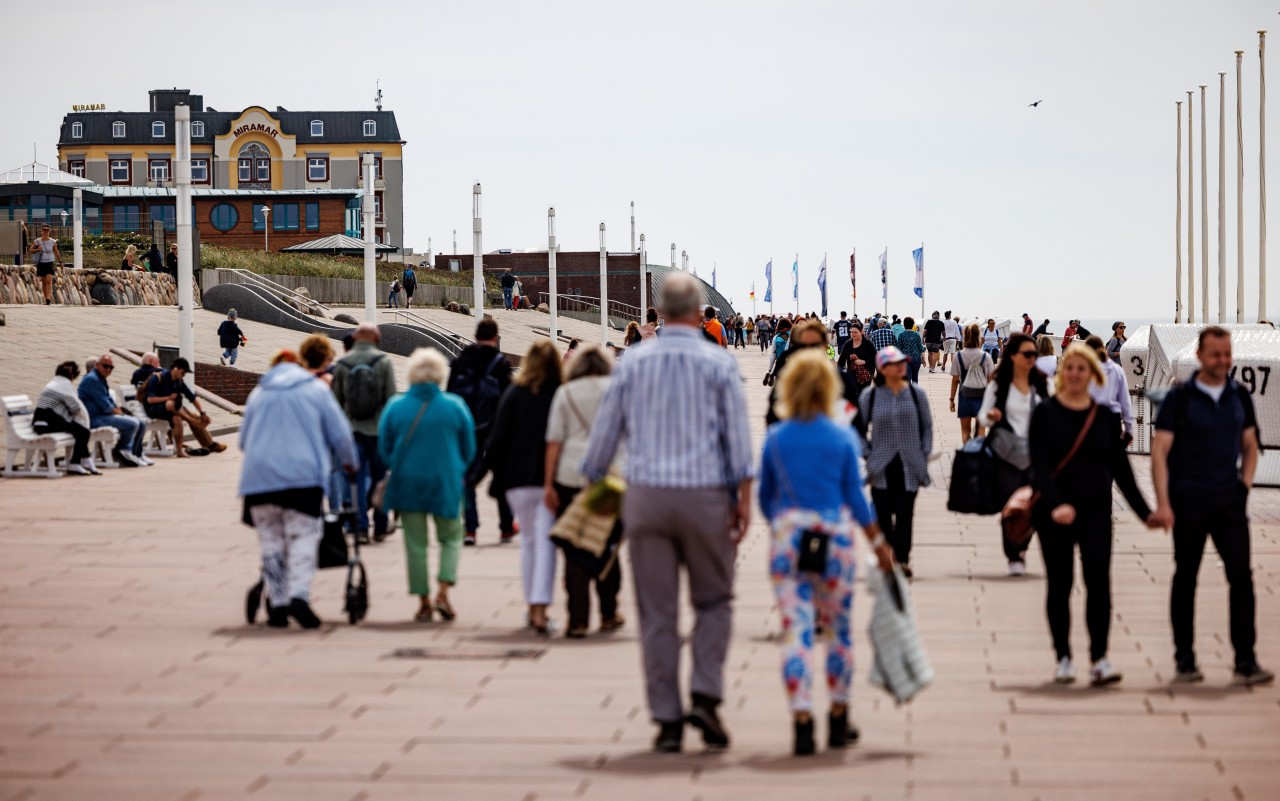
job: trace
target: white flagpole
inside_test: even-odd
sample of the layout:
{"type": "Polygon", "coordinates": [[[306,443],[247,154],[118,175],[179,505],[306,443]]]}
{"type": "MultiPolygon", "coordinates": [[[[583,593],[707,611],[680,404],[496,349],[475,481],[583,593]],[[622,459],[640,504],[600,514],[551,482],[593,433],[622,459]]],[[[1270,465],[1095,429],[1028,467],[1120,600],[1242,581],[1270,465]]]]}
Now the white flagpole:
{"type": "Polygon", "coordinates": [[[1236,210],[1237,232],[1237,286],[1236,323],[1244,323],[1245,287],[1244,246],[1243,196],[1244,167],[1243,162],[1242,88],[1242,61],[1243,51],[1235,51],[1236,61],[1236,100],[1237,154],[1237,201],[1236,210]]]}
{"type": "Polygon", "coordinates": [[[1181,156],[1182,136],[1182,126],[1181,101],[1176,101],[1177,133],[1177,147],[1176,162],[1177,188],[1176,221],[1175,225],[1176,239],[1176,279],[1175,324],[1180,324],[1182,320],[1182,178],[1181,156]]]}
{"type": "Polygon", "coordinates": [[[1225,228],[1226,220],[1225,185],[1225,72],[1219,72],[1220,84],[1219,154],[1218,199],[1218,301],[1217,320],[1219,324],[1226,322],[1226,257],[1225,228]]]}
{"type": "MultiPolygon", "coordinates": [[[[182,103],[175,108],[175,165],[176,193],[175,225],[178,248],[177,290],[179,310],[179,352],[194,368],[195,356],[193,267],[194,263],[192,223],[190,106],[182,103]]],[[[82,191],[75,189],[75,267],[82,267],[82,191]]],[[[195,383],[195,375],[187,375],[184,382],[190,387],[195,383]]]]}
{"type": "Polygon", "coordinates": [[[1208,233],[1207,182],[1206,85],[1200,85],[1201,146],[1200,150],[1201,160],[1201,260],[1201,322],[1207,324],[1209,321],[1209,252],[1208,233]]]}
{"type": "Polygon", "coordinates": [[[601,310],[601,346],[607,345],[609,332],[607,270],[606,229],[605,222],[599,224],[600,242],[600,295],[599,299],[601,310]]]}
{"type": "Polygon", "coordinates": [[[374,168],[374,155],[367,152],[362,156],[364,179],[364,190],[362,203],[363,231],[363,278],[365,317],[366,322],[377,323],[376,275],[375,200],[373,172],[374,168]]]}
{"type": "Polygon", "coordinates": [[[887,245],[884,251],[883,285],[884,305],[884,313],[886,317],[888,316],[887,281],[887,245]]]}
{"type": "Polygon", "coordinates": [[[1187,160],[1188,182],[1187,228],[1188,240],[1188,288],[1187,323],[1195,323],[1195,277],[1194,212],[1195,208],[1193,150],[1193,126],[1194,122],[1193,105],[1193,95],[1192,91],[1187,91],[1187,105],[1188,147],[1187,160]]]}
{"type": "Polygon", "coordinates": [[[799,316],[800,312],[800,306],[798,289],[799,285],[798,270],[798,253],[796,253],[794,262],[793,263],[794,268],[793,277],[793,285],[796,303],[796,315],[799,316]]]}
{"type": "Polygon", "coordinates": [[[555,227],[555,211],[553,207],[548,210],[548,286],[550,320],[549,325],[549,338],[554,345],[558,340],[558,325],[557,318],[558,314],[557,267],[557,245],[555,227]]]}
{"type": "Polygon", "coordinates": [[[647,255],[646,236],[641,232],[640,239],[640,311],[642,319],[642,325],[646,319],[648,306],[647,265],[647,255]]]}
{"type": "Polygon", "coordinates": [[[637,252],[636,245],[635,205],[634,201],[631,201],[630,205],[631,209],[631,252],[637,252]]]}
{"type": "Polygon", "coordinates": [[[485,284],[483,273],[482,219],[481,198],[482,190],[481,185],[478,181],[473,187],[473,289],[474,299],[473,311],[477,319],[483,319],[484,298],[485,284]]]}
{"type": "Polygon", "coordinates": [[[1266,183],[1265,148],[1265,30],[1259,30],[1259,61],[1260,65],[1259,82],[1259,232],[1259,321],[1266,320],[1266,183]]]}

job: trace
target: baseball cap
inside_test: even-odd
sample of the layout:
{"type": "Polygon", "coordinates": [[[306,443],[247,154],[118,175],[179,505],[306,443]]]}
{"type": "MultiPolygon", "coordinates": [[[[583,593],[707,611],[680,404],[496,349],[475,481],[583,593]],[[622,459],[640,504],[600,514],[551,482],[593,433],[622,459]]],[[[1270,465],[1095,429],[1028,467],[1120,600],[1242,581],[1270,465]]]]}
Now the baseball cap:
{"type": "Polygon", "coordinates": [[[878,370],[883,368],[887,365],[907,361],[909,357],[896,347],[890,345],[879,351],[876,356],[876,365],[878,370]]]}

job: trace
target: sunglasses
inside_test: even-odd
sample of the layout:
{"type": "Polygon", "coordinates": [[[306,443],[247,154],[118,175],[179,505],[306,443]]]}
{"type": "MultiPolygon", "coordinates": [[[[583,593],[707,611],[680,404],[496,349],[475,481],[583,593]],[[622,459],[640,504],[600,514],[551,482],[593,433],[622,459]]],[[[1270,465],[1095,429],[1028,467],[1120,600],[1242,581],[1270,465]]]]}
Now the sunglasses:
{"type": "Polygon", "coordinates": [[[115,365],[111,364],[106,364],[100,363],[100,365],[103,369],[108,370],[113,370],[115,365]]]}
{"type": "Polygon", "coordinates": [[[1019,351],[1017,355],[1027,358],[1031,358],[1033,359],[1037,357],[1037,351],[1033,350],[1023,350],[1019,351]]]}

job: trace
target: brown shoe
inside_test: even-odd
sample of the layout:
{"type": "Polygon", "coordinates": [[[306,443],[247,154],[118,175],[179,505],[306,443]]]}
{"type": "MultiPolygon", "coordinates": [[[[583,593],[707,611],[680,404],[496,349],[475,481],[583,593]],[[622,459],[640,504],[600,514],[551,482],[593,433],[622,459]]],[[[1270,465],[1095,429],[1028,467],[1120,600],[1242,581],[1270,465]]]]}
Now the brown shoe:
{"type": "Polygon", "coordinates": [[[228,448],[225,444],[214,442],[209,446],[209,450],[214,453],[219,453],[224,451],[228,448]]]}
{"type": "Polygon", "coordinates": [[[600,626],[600,632],[605,633],[614,632],[622,628],[625,624],[625,618],[621,615],[616,615],[613,617],[603,621],[600,626]]]}

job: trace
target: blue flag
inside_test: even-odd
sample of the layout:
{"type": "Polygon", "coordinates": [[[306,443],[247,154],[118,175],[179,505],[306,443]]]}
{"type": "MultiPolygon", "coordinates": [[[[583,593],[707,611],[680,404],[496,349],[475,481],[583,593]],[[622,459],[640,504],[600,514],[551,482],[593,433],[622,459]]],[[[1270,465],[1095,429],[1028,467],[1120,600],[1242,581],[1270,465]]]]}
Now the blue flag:
{"type": "Polygon", "coordinates": [[[798,300],[798,257],[797,260],[793,262],[793,299],[798,300]]]}
{"type": "Polygon", "coordinates": [[[825,255],[820,267],[817,282],[820,290],[821,302],[821,317],[827,316],[827,292],[826,288],[827,280],[827,271],[826,258],[825,255]]]}
{"type": "Polygon", "coordinates": [[[772,303],[772,277],[771,279],[772,266],[771,259],[766,265],[765,269],[766,285],[763,301],[768,303],[772,303]]]}
{"type": "Polygon", "coordinates": [[[716,267],[714,263],[713,264],[712,279],[711,283],[714,290],[716,287],[716,267]]]}
{"type": "Polygon", "coordinates": [[[917,297],[923,298],[924,289],[923,266],[923,246],[912,251],[915,266],[915,278],[914,291],[917,297]]]}

